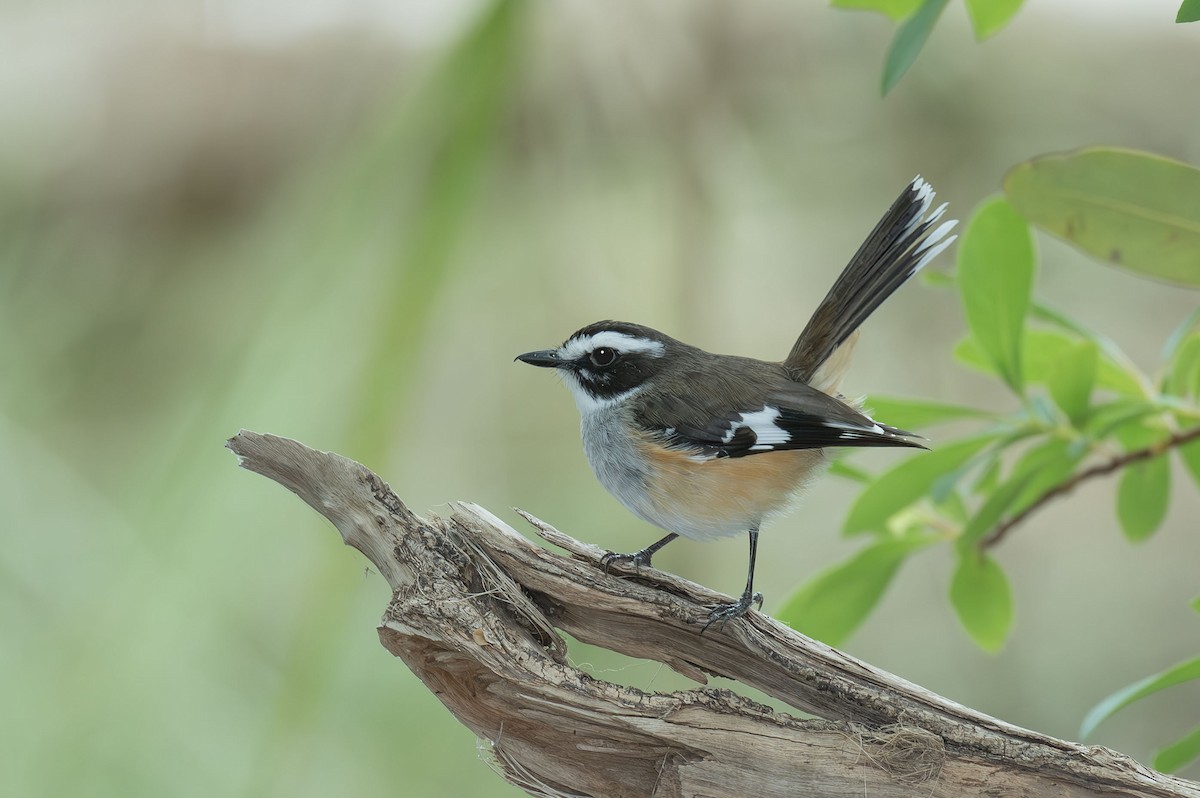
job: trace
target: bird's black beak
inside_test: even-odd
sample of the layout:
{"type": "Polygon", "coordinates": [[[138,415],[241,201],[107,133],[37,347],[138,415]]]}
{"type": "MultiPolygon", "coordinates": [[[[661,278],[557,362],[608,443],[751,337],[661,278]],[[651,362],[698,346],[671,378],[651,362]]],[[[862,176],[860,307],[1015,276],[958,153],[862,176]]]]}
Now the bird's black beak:
{"type": "Polygon", "coordinates": [[[541,367],[565,367],[570,364],[566,361],[562,360],[559,356],[557,350],[539,350],[518,355],[515,359],[528,364],[541,367]]]}

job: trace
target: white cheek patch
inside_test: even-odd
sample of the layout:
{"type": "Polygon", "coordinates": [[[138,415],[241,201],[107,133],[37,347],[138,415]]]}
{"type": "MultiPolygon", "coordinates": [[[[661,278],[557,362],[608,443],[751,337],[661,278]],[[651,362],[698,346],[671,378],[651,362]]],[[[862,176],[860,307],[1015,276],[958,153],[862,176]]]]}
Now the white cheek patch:
{"type": "Polygon", "coordinates": [[[641,353],[660,358],[664,353],[665,348],[662,342],[614,331],[603,331],[597,333],[570,340],[559,350],[559,356],[566,360],[574,360],[601,347],[608,347],[622,353],[641,353]]]}
{"type": "Polygon", "coordinates": [[[586,417],[600,411],[621,403],[642,390],[643,386],[638,386],[622,393],[606,397],[597,397],[590,392],[581,384],[578,376],[573,373],[567,373],[564,380],[574,399],[581,416],[586,417]]]}
{"type": "Polygon", "coordinates": [[[729,444],[739,429],[748,427],[755,435],[756,443],[749,448],[750,451],[761,451],[768,450],[787,443],[792,439],[790,433],[776,425],[776,420],[781,416],[779,408],[768,406],[764,406],[762,410],[739,414],[739,421],[734,422],[723,437],[723,443],[729,444]]]}

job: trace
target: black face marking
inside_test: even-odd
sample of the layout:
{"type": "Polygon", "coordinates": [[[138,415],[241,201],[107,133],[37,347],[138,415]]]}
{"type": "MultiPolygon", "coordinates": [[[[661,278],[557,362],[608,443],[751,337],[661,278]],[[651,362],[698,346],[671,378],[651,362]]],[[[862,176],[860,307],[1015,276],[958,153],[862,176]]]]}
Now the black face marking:
{"type": "Polygon", "coordinates": [[[665,350],[676,342],[668,336],[647,327],[621,322],[597,322],[578,331],[564,342],[564,348],[582,340],[598,338],[595,345],[570,361],[570,368],[579,384],[588,394],[597,399],[606,399],[619,396],[639,387],[663,369],[665,350]],[[629,348],[622,348],[620,338],[626,338],[637,343],[629,348]],[[605,337],[602,333],[615,333],[617,340],[612,336],[605,337]],[[647,343],[655,351],[647,351],[647,343]]]}
{"type": "Polygon", "coordinates": [[[583,387],[596,398],[610,398],[627,392],[643,384],[654,372],[654,361],[659,359],[647,354],[637,352],[623,353],[610,347],[602,347],[584,355],[576,361],[577,367],[575,373],[583,387]],[[609,356],[597,356],[601,352],[613,354],[609,356]]]}

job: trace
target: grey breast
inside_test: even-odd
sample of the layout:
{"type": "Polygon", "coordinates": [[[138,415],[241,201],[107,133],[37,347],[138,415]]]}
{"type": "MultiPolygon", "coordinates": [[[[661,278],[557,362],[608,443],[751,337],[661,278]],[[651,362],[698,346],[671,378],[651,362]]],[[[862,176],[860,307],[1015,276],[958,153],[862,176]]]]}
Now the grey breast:
{"type": "Polygon", "coordinates": [[[649,510],[646,484],[648,476],[647,466],[642,462],[634,440],[629,433],[630,425],[622,419],[620,414],[629,412],[627,408],[616,406],[597,410],[584,416],[581,421],[581,432],[585,454],[592,469],[601,483],[630,510],[641,517],[653,521],[647,514],[649,510]]]}

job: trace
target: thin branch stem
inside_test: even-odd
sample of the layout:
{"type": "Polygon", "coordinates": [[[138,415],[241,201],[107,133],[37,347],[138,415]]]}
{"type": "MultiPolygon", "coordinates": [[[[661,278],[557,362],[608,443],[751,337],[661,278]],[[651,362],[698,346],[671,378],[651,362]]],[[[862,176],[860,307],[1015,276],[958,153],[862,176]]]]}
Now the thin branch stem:
{"type": "Polygon", "coordinates": [[[1093,478],[1107,475],[1131,465],[1163,454],[1169,450],[1200,439],[1200,426],[1181,432],[1176,432],[1163,440],[1149,446],[1122,454],[1075,474],[1064,482],[1048,490],[1022,511],[997,525],[995,529],[980,541],[980,548],[985,550],[999,543],[1010,531],[1051,500],[1070,492],[1079,484],[1093,478]]]}

